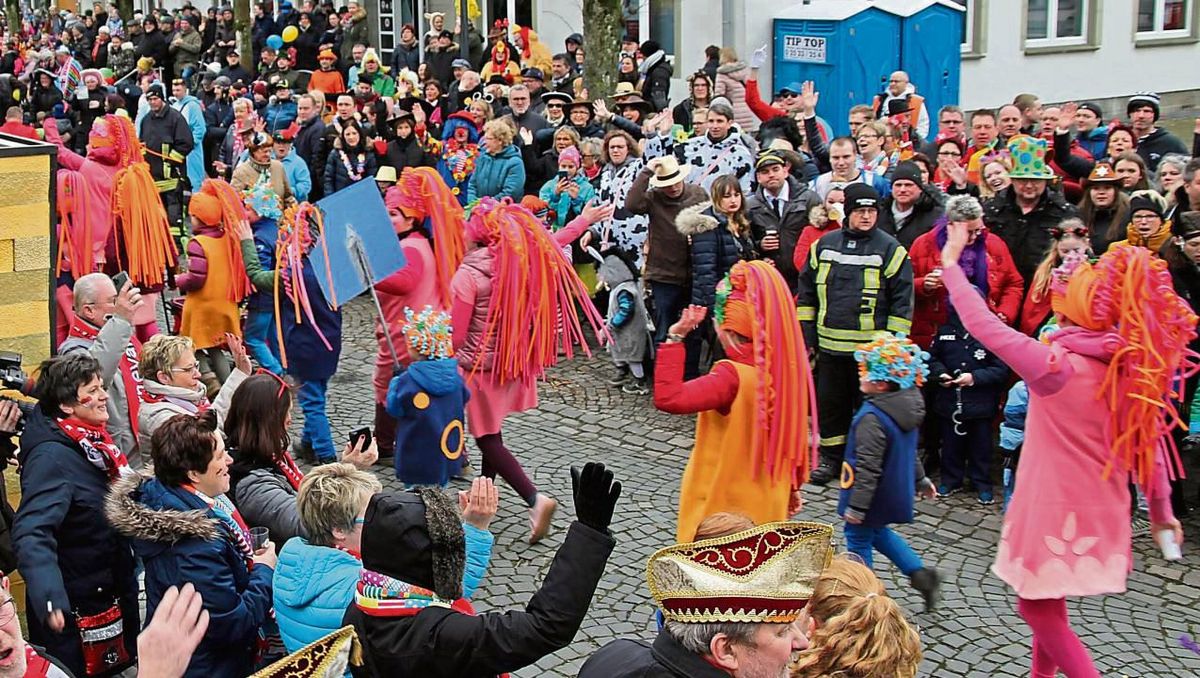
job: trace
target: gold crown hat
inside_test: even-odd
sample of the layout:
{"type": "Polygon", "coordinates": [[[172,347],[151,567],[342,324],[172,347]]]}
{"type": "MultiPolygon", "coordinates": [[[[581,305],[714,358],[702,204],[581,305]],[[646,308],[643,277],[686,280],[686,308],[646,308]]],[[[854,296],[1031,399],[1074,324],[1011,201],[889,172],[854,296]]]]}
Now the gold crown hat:
{"type": "Polygon", "coordinates": [[[833,527],[822,523],[791,521],[769,523],[738,533],[665,548],[655,553],[647,562],[647,580],[653,597],[668,621],[693,623],[734,622],[763,622],[786,623],[795,620],[811,598],[816,581],[833,558],[833,527]]]}

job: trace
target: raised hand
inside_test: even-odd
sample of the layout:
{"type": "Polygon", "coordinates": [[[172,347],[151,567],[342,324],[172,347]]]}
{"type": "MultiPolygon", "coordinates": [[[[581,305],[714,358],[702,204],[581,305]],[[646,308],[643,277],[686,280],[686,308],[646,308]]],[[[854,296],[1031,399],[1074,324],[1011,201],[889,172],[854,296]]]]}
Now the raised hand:
{"type": "Polygon", "coordinates": [[[235,365],[239,370],[248,375],[252,373],[253,367],[245,345],[241,338],[231,333],[225,333],[225,341],[234,360],[235,365]]]}
{"type": "Polygon", "coordinates": [[[765,44],[753,52],[750,61],[750,67],[755,70],[759,69],[767,62],[767,49],[768,45],[765,44]]]}
{"type": "Polygon", "coordinates": [[[957,264],[960,256],[967,243],[968,237],[968,228],[966,222],[958,221],[952,221],[947,224],[947,241],[945,245],[942,249],[942,261],[943,267],[947,267],[957,264]]]}
{"type": "Polygon", "coordinates": [[[810,80],[804,82],[801,88],[800,99],[800,105],[802,112],[806,115],[814,114],[819,100],[819,92],[816,91],[814,82],[810,80]]]}
{"type": "Polygon", "coordinates": [[[593,103],[593,107],[596,117],[601,120],[607,120],[611,118],[613,114],[608,109],[606,103],[602,100],[598,100],[593,103]]]}
{"type": "Polygon", "coordinates": [[[594,224],[611,219],[616,207],[612,204],[599,205],[595,199],[587,203],[581,212],[581,216],[586,219],[589,224],[594,224]]]}
{"type": "Polygon", "coordinates": [[[1074,117],[1079,108],[1077,102],[1067,102],[1060,107],[1061,112],[1058,127],[1061,129],[1069,129],[1074,123],[1074,117]]]}
{"type": "Polygon", "coordinates": [[[683,310],[680,320],[673,324],[668,331],[669,335],[685,336],[691,333],[704,319],[707,314],[707,307],[696,305],[689,305],[683,310]]]}
{"type": "Polygon", "coordinates": [[[582,470],[577,467],[571,467],[572,486],[577,519],[580,523],[605,533],[611,523],[614,509],[622,488],[621,483],[615,480],[612,472],[606,469],[602,463],[587,462],[582,470]]]}
{"type": "Polygon", "coordinates": [[[357,445],[352,445],[348,443],[343,453],[341,462],[351,464],[363,470],[370,469],[378,459],[378,454],[376,442],[374,436],[371,435],[358,441],[357,445]],[[365,450],[363,444],[366,443],[365,450]]]}
{"type": "Polygon", "coordinates": [[[181,590],[173,586],[166,590],[150,623],[138,636],[138,676],[145,678],[177,678],[183,676],[195,649],[203,638],[209,623],[209,612],[204,610],[201,596],[191,583],[186,583],[181,590]]]}
{"type": "Polygon", "coordinates": [[[127,281],[118,292],[115,307],[115,315],[131,323],[135,313],[141,306],[143,302],[142,297],[139,290],[133,286],[131,281],[127,281]]]}
{"type": "Polygon", "coordinates": [[[498,509],[498,491],[494,483],[490,478],[481,476],[474,478],[470,491],[459,491],[458,495],[460,511],[464,522],[481,530],[487,530],[498,509]]]}

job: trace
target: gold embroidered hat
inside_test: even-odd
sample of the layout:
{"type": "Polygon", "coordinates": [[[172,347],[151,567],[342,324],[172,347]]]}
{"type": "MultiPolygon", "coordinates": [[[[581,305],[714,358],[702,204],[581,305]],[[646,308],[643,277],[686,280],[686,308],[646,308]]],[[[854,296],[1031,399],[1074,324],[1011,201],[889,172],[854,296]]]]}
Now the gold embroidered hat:
{"type": "Polygon", "coordinates": [[[809,601],[818,576],[831,561],[833,553],[833,527],[826,524],[796,521],[768,523],[736,534],[662,548],[650,558],[647,565],[647,578],[652,595],[667,620],[682,622],[792,622],[809,601]]]}

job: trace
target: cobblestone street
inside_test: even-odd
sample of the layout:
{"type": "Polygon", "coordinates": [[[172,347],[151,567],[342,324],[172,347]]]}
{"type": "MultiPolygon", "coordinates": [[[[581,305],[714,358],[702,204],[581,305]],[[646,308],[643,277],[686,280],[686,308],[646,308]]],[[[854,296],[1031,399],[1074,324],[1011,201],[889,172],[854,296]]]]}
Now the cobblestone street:
{"type": "MultiPolygon", "coordinates": [[[[539,546],[524,544],[528,531],[527,511],[508,487],[501,488],[501,510],[492,527],[497,539],[490,569],[476,600],[481,610],[521,608],[536,590],[573,515],[569,467],[592,459],[609,465],[625,486],[612,527],[618,543],[580,633],[569,647],[514,675],[518,676],[574,676],[587,657],[602,644],[619,637],[653,638],[653,611],[644,577],[646,557],[672,540],[679,481],[691,446],[694,418],[657,413],[649,397],[625,395],[605,383],[611,366],[604,356],[572,359],[551,372],[541,391],[541,408],[509,419],[504,429],[506,445],[517,455],[540,490],[560,500],[554,533],[539,546]]],[[[919,503],[917,522],[899,529],[929,565],[936,565],[944,578],[942,603],[933,613],[922,613],[919,598],[884,557],[877,558],[876,570],[919,627],[925,650],[923,676],[1028,676],[1029,634],[1015,612],[1015,595],[989,571],[1000,528],[1000,506],[979,506],[970,495],[960,494],[948,499],[919,503]]],[[[1105,676],[1171,677],[1200,675],[1200,657],[1181,645],[1180,636],[1200,637],[1200,550],[1195,546],[1200,524],[1194,517],[1184,523],[1189,536],[1183,563],[1167,563],[1147,536],[1134,540],[1135,563],[1127,594],[1070,602],[1072,620],[1105,676]]],[[[331,382],[330,413],[336,440],[344,441],[352,428],[372,422],[370,378],[375,350],[368,299],[358,299],[345,309],[345,343],[339,371],[331,382]]],[[[834,489],[806,487],[803,518],[836,523],[834,489]]],[[[391,487],[396,482],[390,469],[380,469],[380,477],[391,487]]],[[[469,451],[478,469],[477,451],[469,451]]]]}

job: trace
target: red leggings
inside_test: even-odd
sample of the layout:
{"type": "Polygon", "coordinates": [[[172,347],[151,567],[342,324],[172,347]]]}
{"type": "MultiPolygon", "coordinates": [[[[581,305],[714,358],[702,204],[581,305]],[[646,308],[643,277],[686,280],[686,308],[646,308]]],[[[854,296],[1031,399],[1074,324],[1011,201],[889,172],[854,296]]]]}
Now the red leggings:
{"type": "Polygon", "coordinates": [[[1100,678],[1100,674],[1094,665],[1086,648],[1070,627],[1065,599],[1043,599],[1037,600],[1018,598],[1018,612],[1030,627],[1033,633],[1033,654],[1031,675],[1035,678],[1054,678],[1060,670],[1069,678],[1100,678]]]}
{"type": "Polygon", "coordinates": [[[508,483],[529,506],[533,507],[537,497],[537,489],[527,476],[520,463],[504,445],[501,432],[476,437],[476,443],[481,453],[482,461],[481,474],[486,477],[493,478],[498,474],[508,483]]]}

